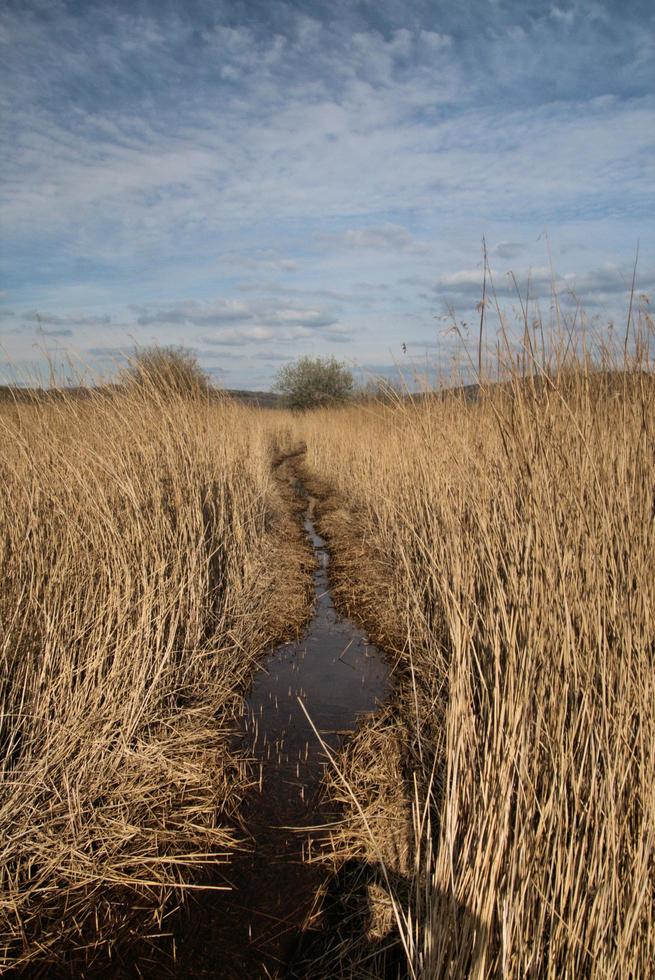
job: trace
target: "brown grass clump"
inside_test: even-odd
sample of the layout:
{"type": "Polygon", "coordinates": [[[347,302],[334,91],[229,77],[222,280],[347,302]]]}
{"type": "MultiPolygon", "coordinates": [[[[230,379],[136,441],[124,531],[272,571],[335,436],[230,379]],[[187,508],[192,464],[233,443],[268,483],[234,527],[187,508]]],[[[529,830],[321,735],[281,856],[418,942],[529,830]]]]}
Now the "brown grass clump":
{"type": "Polygon", "coordinates": [[[229,752],[227,734],[240,690],[258,652],[302,621],[307,609],[303,573],[283,568],[289,535],[270,463],[283,432],[256,412],[231,403],[181,397],[142,386],[122,394],[35,400],[30,404],[3,404],[0,414],[0,558],[4,583],[0,599],[0,969],[29,965],[33,973],[70,969],[75,976],[121,953],[127,939],[161,931],[163,915],[195,885],[198,869],[225,860],[234,844],[234,812],[244,777],[229,752]]]}
{"type": "MultiPolygon", "coordinates": [[[[397,911],[386,945],[401,942],[405,974],[414,977],[650,977],[655,959],[655,500],[655,386],[646,344],[636,344],[638,359],[615,372],[574,351],[570,348],[560,362],[533,364],[534,378],[517,368],[503,385],[482,386],[475,398],[462,394],[312,413],[300,425],[314,479],[330,483],[360,541],[366,545],[385,584],[376,631],[403,657],[400,707],[392,738],[403,745],[398,762],[380,746],[403,789],[409,859],[388,858],[387,883],[397,911]],[[396,609],[396,628],[388,624],[390,606],[396,609]]],[[[375,815],[374,767],[361,746],[345,756],[342,794],[352,813],[337,849],[349,862],[359,839],[371,865],[384,853],[386,834],[375,815]]],[[[341,594],[353,608],[362,594],[368,619],[375,618],[374,580],[351,567],[346,556],[337,570],[341,594]]],[[[367,975],[343,969],[343,944],[336,943],[333,975],[367,975]]],[[[334,522],[333,548],[339,544],[343,516],[334,522]]]]}

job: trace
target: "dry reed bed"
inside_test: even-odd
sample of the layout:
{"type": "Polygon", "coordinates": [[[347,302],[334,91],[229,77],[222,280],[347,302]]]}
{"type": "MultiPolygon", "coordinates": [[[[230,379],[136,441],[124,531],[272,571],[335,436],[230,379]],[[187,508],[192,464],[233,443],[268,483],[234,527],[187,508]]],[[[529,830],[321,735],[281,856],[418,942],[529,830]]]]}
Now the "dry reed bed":
{"type": "Polygon", "coordinates": [[[305,598],[297,578],[280,568],[280,504],[271,471],[278,422],[263,423],[261,413],[232,404],[168,397],[136,389],[130,394],[3,405],[0,414],[0,558],[4,583],[0,600],[0,973],[13,964],[47,972],[67,964],[75,974],[121,951],[125,940],[160,930],[164,911],[184,894],[179,885],[193,885],[196,868],[230,853],[234,812],[244,776],[227,749],[227,730],[243,683],[259,650],[304,615],[305,598]]]}
{"type": "MultiPolygon", "coordinates": [[[[655,960],[655,501],[655,386],[649,368],[612,375],[583,362],[532,383],[518,379],[482,391],[476,402],[459,396],[312,413],[299,424],[308,445],[308,472],[335,488],[339,505],[328,508],[323,524],[341,561],[340,592],[352,608],[362,596],[368,622],[404,659],[400,717],[392,733],[405,749],[388,753],[378,780],[383,795],[393,783],[405,786],[404,821],[415,826],[407,841],[409,854],[393,860],[373,795],[376,775],[363,733],[343,760],[352,789],[333,783],[352,813],[341,843],[344,858],[358,852],[387,861],[408,972],[413,977],[647,977],[655,960]],[[368,577],[356,566],[366,550],[370,556],[368,577]]],[[[340,946],[331,965],[332,975],[365,976],[366,965],[347,966],[340,946]]],[[[398,829],[398,807],[388,813],[398,829]]]]}

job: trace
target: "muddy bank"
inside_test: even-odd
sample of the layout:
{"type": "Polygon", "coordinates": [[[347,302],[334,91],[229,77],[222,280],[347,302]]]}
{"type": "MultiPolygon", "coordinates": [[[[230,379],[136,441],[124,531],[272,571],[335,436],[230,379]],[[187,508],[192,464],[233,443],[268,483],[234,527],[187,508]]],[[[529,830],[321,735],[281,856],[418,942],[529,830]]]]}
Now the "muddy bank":
{"type": "Polygon", "coordinates": [[[396,917],[418,912],[413,865],[416,831],[413,821],[416,797],[416,728],[414,723],[412,678],[408,666],[406,631],[398,617],[399,601],[389,590],[390,568],[395,556],[376,552],[364,530],[366,525],[347,500],[300,461],[299,476],[315,501],[314,518],[331,551],[331,591],[338,613],[357,623],[384,653],[392,676],[384,707],[366,720],[342,747],[338,764],[348,786],[330,770],[326,779],[328,795],[340,815],[324,857],[333,870],[318,889],[314,904],[313,929],[306,931],[296,962],[294,976],[313,980],[403,978],[411,975],[411,955],[403,947],[396,917]]]}

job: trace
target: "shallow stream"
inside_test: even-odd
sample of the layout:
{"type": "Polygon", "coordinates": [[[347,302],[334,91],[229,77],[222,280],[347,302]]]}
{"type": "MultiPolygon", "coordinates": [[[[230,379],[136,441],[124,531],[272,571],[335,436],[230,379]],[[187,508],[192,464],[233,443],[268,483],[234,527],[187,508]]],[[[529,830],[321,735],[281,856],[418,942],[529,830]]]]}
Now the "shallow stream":
{"type": "Polygon", "coordinates": [[[288,975],[288,964],[316,890],[326,872],[305,859],[316,854],[329,831],[332,814],[318,791],[328,760],[300,702],[327,746],[336,750],[365,713],[374,711],[387,690],[388,671],[384,658],[355,625],[336,612],[329,590],[327,546],[314,528],[310,503],[303,523],[315,555],[313,616],[301,640],[280,646],[264,660],[253,681],[242,722],[242,746],[253,756],[258,783],[245,799],[244,818],[251,838],[249,851],[241,853],[226,872],[233,890],[212,899],[213,913],[205,924],[212,934],[215,963],[205,964],[206,976],[283,977],[288,975]]]}

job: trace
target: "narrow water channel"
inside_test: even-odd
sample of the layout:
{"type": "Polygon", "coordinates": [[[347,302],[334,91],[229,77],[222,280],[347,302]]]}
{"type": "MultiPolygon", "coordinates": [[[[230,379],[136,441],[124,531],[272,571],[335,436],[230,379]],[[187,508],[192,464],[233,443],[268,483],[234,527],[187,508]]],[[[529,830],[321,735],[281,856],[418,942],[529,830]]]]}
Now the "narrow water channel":
{"type": "MultiPolygon", "coordinates": [[[[336,750],[365,713],[374,711],[387,690],[388,671],[384,658],[355,625],[337,613],[329,591],[327,543],[315,532],[309,500],[304,525],[315,555],[313,618],[300,641],[279,646],[260,664],[247,698],[241,733],[242,746],[252,755],[257,783],[244,801],[244,817],[250,837],[249,850],[242,852],[225,872],[233,890],[211,899],[213,911],[203,929],[212,952],[197,975],[220,977],[287,977],[288,964],[315,891],[324,876],[324,869],[305,860],[320,849],[334,815],[320,795],[321,780],[327,764],[325,753],[302,708],[301,700],[326,745],[336,750]]],[[[195,945],[204,941],[198,934],[195,945]]]]}

